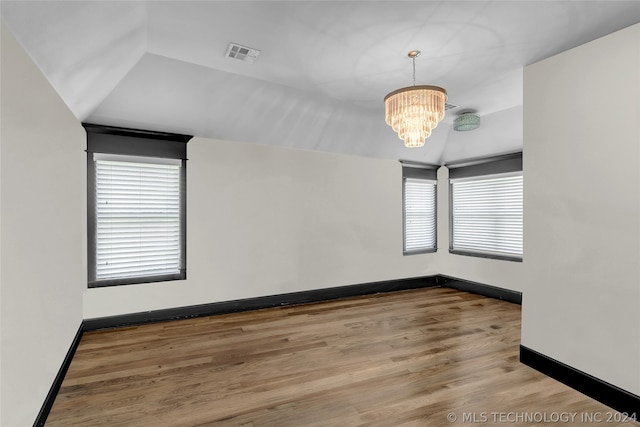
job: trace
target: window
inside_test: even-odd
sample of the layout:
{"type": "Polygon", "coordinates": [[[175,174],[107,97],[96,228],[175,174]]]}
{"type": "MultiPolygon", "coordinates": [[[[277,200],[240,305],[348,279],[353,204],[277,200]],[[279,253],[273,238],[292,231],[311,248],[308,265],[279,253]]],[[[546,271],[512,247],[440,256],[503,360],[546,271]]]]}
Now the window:
{"type": "Polygon", "coordinates": [[[523,182],[521,154],[464,167],[450,169],[451,219],[451,231],[450,252],[466,255],[472,255],[520,261],[523,255],[523,182]]]}
{"type": "Polygon", "coordinates": [[[404,243],[403,254],[409,254],[431,252],[436,250],[436,169],[429,169],[403,166],[403,183],[404,243]]]}
{"type": "Polygon", "coordinates": [[[185,221],[186,213],[185,181],[186,177],[186,142],[190,137],[186,136],[90,125],[84,124],[88,134],[88,218],[89,286],[94,287],[185,279],[186,275],[185,261],[186,237],[185,221]]]}

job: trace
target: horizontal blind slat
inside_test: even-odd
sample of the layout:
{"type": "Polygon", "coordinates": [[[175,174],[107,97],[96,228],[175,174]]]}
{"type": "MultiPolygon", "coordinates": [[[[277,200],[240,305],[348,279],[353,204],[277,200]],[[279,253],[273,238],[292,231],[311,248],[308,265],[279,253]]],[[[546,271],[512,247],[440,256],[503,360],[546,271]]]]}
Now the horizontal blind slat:
{"type": "Polygon", "coordinates": [[[107,160],[95,160],[96,178],[96,280],[175,274],[180,272],[181,247],[180,216],[180,165],[127,162],[107,160]]]}
{"type": "Polygon", "coordinates": [[[408,252],[429,249],[435,249],[436,235],[436,207],[435,203],[436,185],[434,181],[406,178],[404,180],[404,250],[408,252]]]}
{"type": "Polygon", "coordinates": [[[522,188],[523,181],[522,174],[503,177],[485,177],[460,181],[452,181],[451,185],[452,193],[452,249],[494,254],[517,256],[522,256],[523,200],[522,188]]]}

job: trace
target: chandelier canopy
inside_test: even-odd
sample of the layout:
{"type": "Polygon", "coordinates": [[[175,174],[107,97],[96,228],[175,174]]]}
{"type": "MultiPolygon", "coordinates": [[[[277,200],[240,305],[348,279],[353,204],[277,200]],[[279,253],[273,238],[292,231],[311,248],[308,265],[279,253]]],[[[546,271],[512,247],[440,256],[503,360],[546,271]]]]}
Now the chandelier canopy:
{"type": "Polygon", "coordinates": [[[411,51],[408,55],[413,61],[413,86],[398,89],[386,95],[384,99],[385,107],[385,120],[404,142],[405,147],[422,147],[425,143],[425,139],[429,137],[432,131],[444,117],[447,98],[446,90],[438,86],[422,85],[415,86],[415,58],[420,55],[420,51],[411,51]]]}

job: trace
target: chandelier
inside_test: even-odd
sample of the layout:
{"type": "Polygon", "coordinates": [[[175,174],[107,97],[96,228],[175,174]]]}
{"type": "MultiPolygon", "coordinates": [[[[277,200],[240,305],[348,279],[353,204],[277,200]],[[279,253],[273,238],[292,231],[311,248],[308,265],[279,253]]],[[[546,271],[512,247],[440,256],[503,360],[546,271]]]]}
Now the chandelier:
{"type": "Polygon", "coordinates": [[[413,86],[398,89],[386,95],[384,99],[385,107],[385,121],[398,134],[399,138],[403,140],[406,147],[422,147],[425,143],[425,139],[429,137],[432,131],[443,118],[447,99],[446,90],[438,86],[420,85],[415,85],[415,58],[420,55],[420,51],[413,50],[407,54],[413,61],[413,86]]]}

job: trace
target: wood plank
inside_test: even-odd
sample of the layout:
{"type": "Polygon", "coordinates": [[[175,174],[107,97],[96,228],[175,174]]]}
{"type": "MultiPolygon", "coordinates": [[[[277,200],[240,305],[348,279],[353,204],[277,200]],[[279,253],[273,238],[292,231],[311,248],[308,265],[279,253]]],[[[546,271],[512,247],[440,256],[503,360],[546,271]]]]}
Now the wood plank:
{"type": "MultiPolygon", "coordinates": [[[[49,416],[47,426],[382,426],[514,425],[494,422],[499,413],[576,413],[576,417],[570,425],[594,425],[581,420],[582,414],[611,413],[611,409],[518,362],[521,308],[513,304],[447,288],[428,288],[318,303],[174,321],[85,334],[49,416]],[[463,422],[465,417],[476,416],[476,423],[463,422]],[[452,413],[458,418],[454,423],[447,418],[452,413]]],[[[635,426],[639,423],[625,422],[606,425],[635,426]]],[[[520,422],[516,425],[539,425],[535,422],[520,422]]]]}

